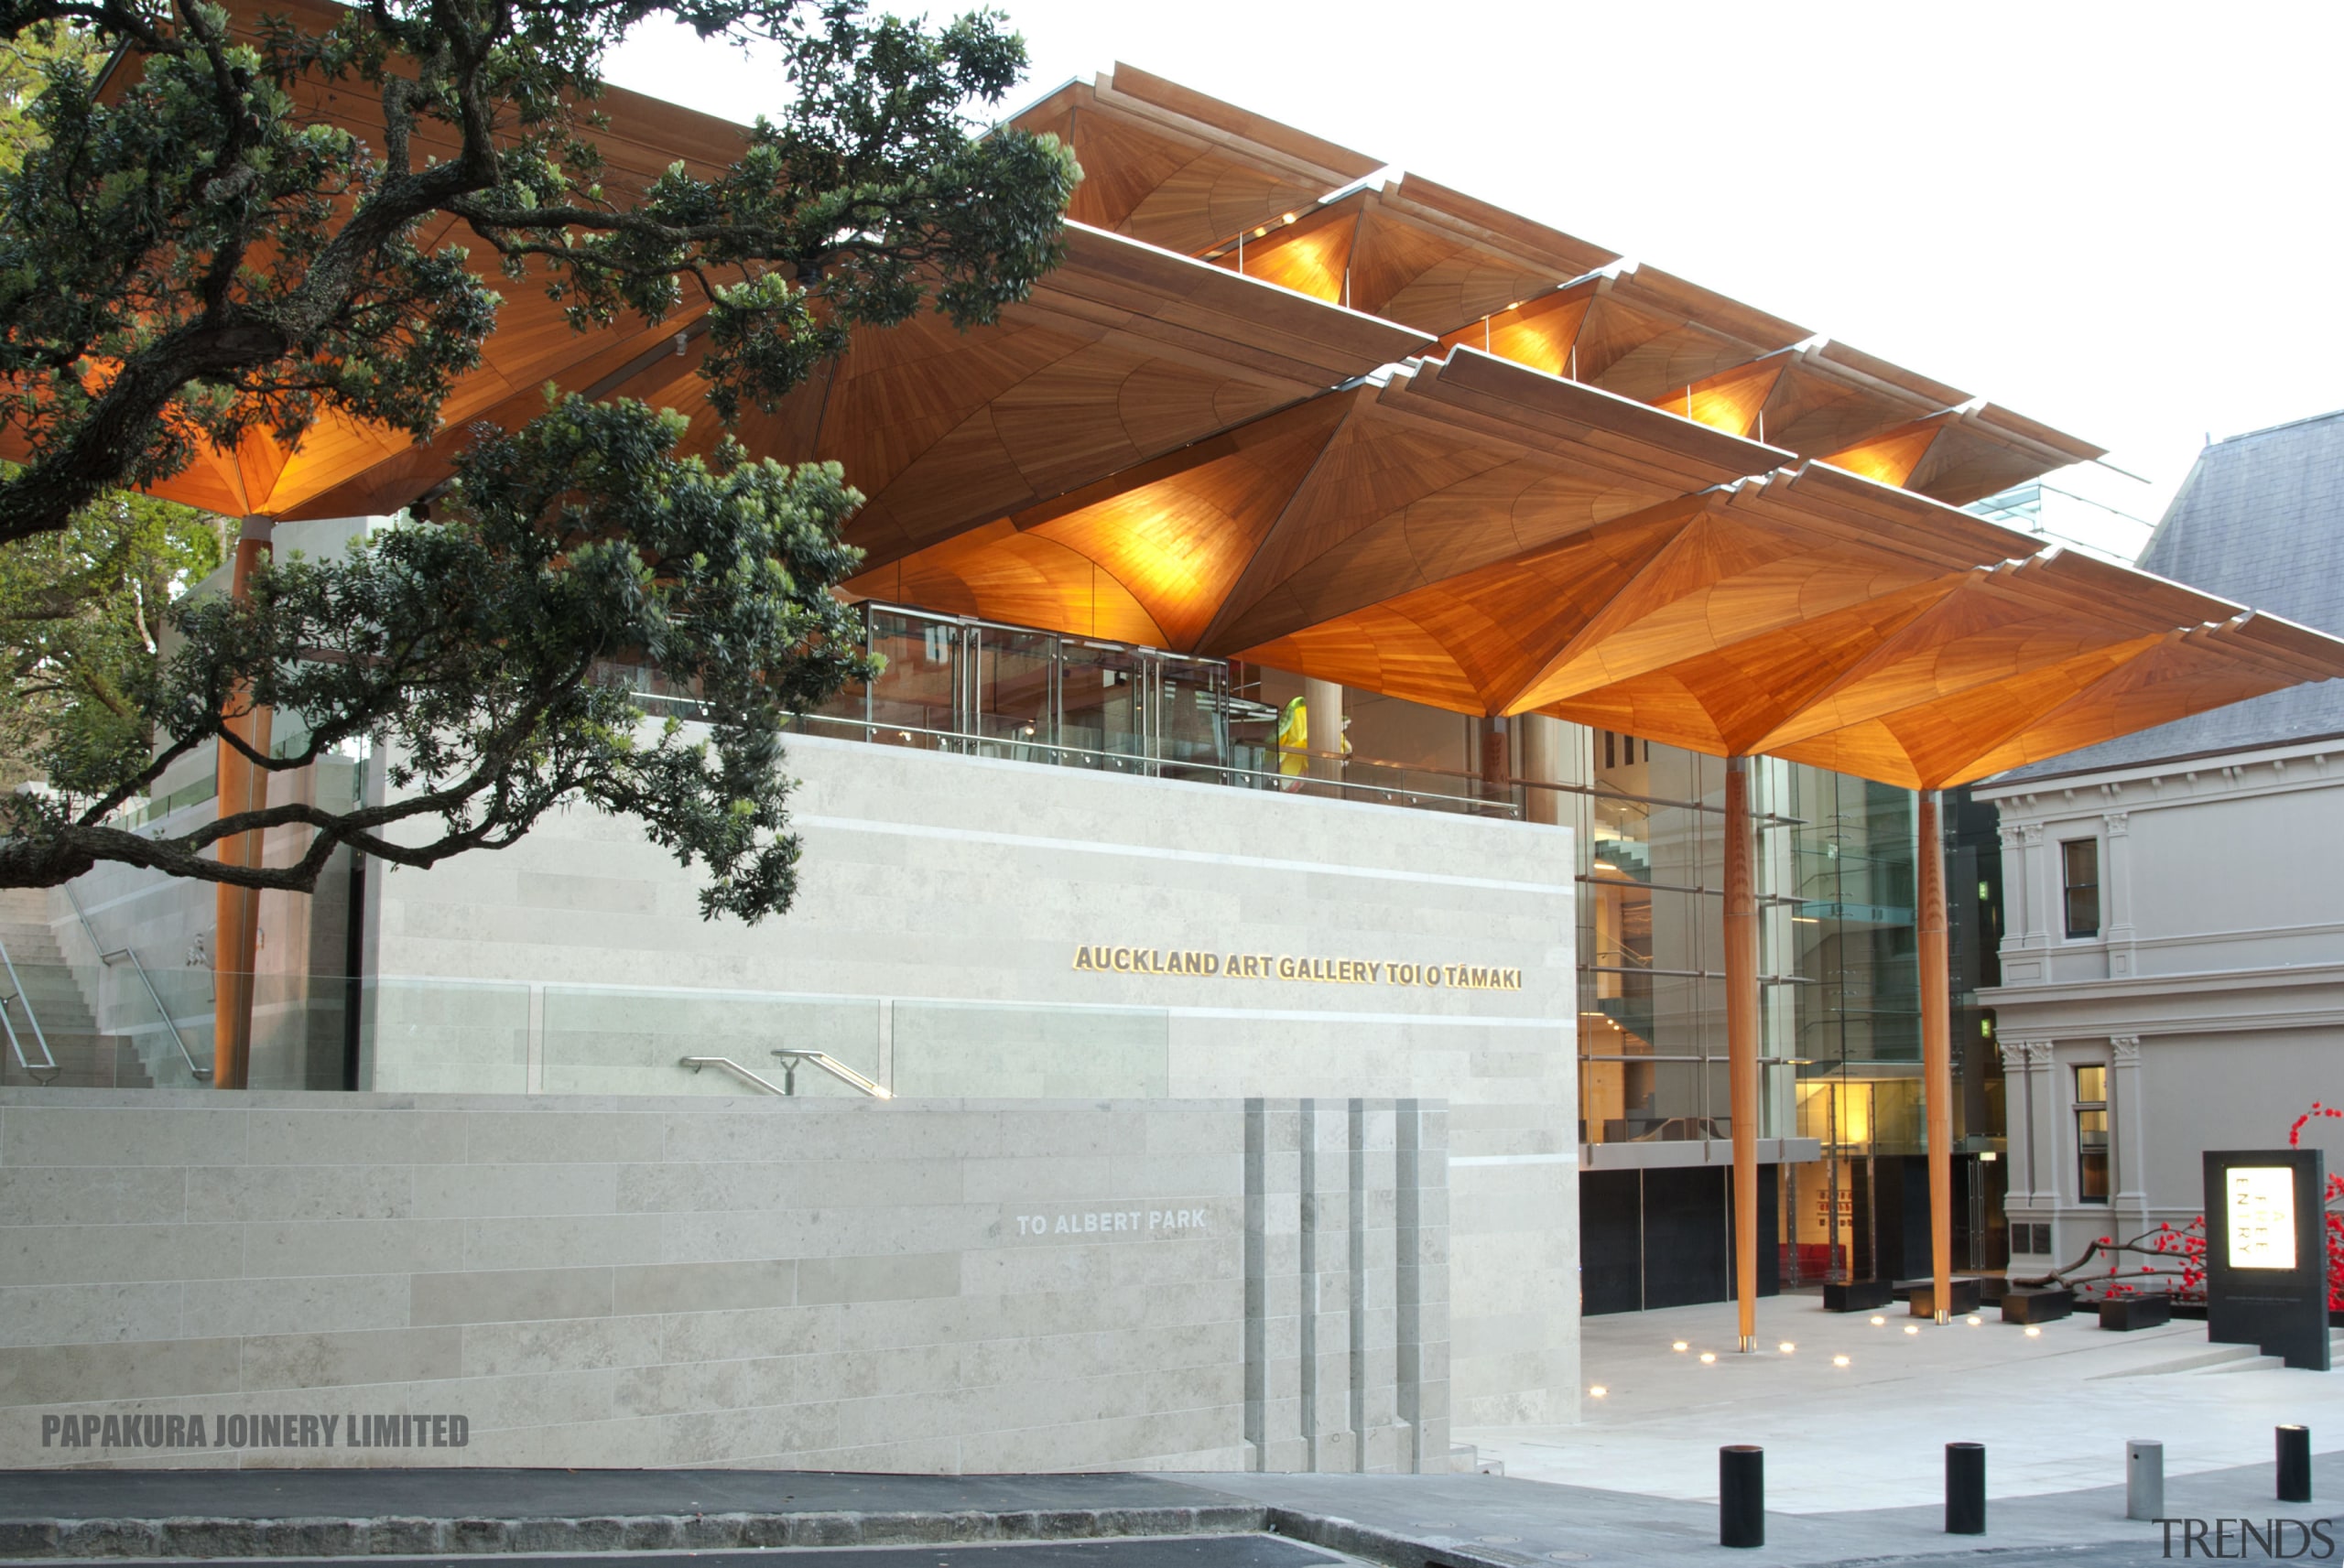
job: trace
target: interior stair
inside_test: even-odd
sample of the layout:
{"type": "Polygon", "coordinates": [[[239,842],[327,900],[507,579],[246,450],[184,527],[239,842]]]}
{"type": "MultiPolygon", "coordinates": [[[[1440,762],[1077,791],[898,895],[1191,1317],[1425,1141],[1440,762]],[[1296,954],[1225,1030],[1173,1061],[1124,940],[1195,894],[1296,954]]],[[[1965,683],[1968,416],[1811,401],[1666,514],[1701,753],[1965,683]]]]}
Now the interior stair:
{"type": "MultiPolygon", "coordinates": [[[[59,1068],[55,1076],[28,1073],[0,1042],[0,1086],[36,1085],[46,1079],[49,1087],[152,1087],[153,1080],[136,1054],[116,1036],[101,1033],[82,979],[66,961],[48,918],[46,892],[36,889],[0,889],[0,939],[24,993],[7,1003],[6,1012],[27,1060],[38,1065],[41,1054],[30,1021],[35,1018],[59,1068]]],[[[0,969],[0,996],[16,989],[0,969]]]]}

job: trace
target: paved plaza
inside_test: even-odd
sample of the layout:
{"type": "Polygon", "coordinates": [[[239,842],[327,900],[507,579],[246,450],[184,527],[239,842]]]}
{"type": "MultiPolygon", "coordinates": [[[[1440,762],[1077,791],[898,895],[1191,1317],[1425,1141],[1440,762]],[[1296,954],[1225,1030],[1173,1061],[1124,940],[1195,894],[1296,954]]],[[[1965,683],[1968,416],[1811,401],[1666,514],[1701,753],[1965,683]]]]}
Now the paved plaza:
{"type": "Polygon", "coordinates": [[[1902,1303],[1878,1314],[1826,1314],[1815,1295],[1784,1295],[1759,1303],[1760,1352],[1745,1357],[1733,1352],[1734,1306],[1723,1303],[1585,1319],[1583,1372],[1591,1391],[1578,1427],[1460,1428],[1457,1437],[1513,1477],[1626,1490],[1682,1501],[1716,1498],[1718,1446],[1731,1442],[1763,1445],[1769,1509],[1802,1513],[1899,1508],[1940,1498],[1944,1443],[1973,1440],[1988,1445],[1990,1498],[2026,1498],[2122,1484],[2127,1439],[2163,1441],[2168,1477],[2271,1463],[2275,1424],[2308,1424],[2317,1454],[2344,1450],[2344,1375],[2279,1369],[2237,1347],[2209,1346],[2199,1321],[2123,1334],[2101,1331],[2091,1315],[2045,1325],[2036,1336],[2000,1321],[1997,1308],[1944,1327],[1908,1316],[1902,1303]]]}

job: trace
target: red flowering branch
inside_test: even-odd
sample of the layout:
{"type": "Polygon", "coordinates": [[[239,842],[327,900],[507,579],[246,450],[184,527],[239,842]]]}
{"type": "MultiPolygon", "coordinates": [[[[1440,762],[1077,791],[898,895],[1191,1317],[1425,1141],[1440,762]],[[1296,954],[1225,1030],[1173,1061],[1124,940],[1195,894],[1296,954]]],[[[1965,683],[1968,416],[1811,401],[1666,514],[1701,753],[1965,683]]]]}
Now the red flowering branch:
{"type": "MultiPolygon", "coordinates": [[[[2171,1293],[2178,1300],[2202,1300],[2207,1274],[2206,1219],[2202,1214],[2177,1227],[2168,1222],[2122,1242],[2106,1236],[2097,1238],[2074,1263],[2036,1277],[2012,1280],[2013,1285],[2040,1288],[2068,1283],[2088,1291],[2096,1287],[2102,1298],[2138,1295],[2143,1281],[2171,1281],[2171,1293]],[[2122,1270],[2123,1258],[2129,1253],[2154,1260],[2128,1277],[2122,1270]],[[2078,1278],[2095,1260],[2106,1257],[2107,1272],[2078,1278]]],[[[2329,1309],[2344,1310],[2344,1172],[2328,1175],[2323,1197],[2329,1309]]],[[[2298,1149],[2304,1129],[2315,1119],[2344,1119],[2344,1108],[2316,1102],[2289,1127],[2287,1146],[2298,1149]]]]}

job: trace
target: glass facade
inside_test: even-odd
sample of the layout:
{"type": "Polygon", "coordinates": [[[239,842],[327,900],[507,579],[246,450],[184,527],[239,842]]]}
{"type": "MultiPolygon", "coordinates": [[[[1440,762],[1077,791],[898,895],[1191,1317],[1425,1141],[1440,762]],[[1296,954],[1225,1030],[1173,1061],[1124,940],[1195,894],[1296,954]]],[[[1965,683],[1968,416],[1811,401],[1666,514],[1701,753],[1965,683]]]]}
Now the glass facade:
{"type": "MultiPolygon", "coordinates": [[[[1568,824],[1579,829],[1582,1141],[1593,1144],[1729,1138],[1722,949],[1723,762],[1623,732],[1566,726],[1565,758],[1530,784],[1522,728],[1373,694],[1347,693],[1343,755],[1323,753],[1300,769],[1278,749],[1277,715],[1305,687],[1293,674],[874,603],[864,606],[871,648],[887,661],[882,676],[806,719],[808,730],[904,745],[1568,824]]],[[[1847,1162],[1921,1152],[1913,795],[1774,759],[1754,763],[1763,1028],[1761,1136],[1813,1136],[1826,1146],[1819,1194],[1785,1195],[1785,1256],[1793,1279],[1850,1266],[1850,1241],[1830,1223],[1867,1179],[1847,1162]]]]}
{"type": "MultiPolygon", "coordinates": [[[[863,606],[869,643],[885,671],[805,721],[808,730],[892,744],[1565,825],[1577,829],[1580,1141],[1597,1146],[1723,1140],[1731,1137],[1723,970],[1724,762],[1624,732],[1557,724],[1556,743],[1532,765],[1525,725],[1455,713],[1373,693],[1347,692],[1340,750],[1280,751],[1279,715],[1307,684],[1292,673],[874,603],[863,606]]],[[[1915,798],[1910,792],[1775,759],[1753,760],[1762,1004],[1760,1137],[1816,1140],[1821,1159],[1775,1167],[1782,1285],[1906,1274],[1925,1240],[1903,1224],[1924,1160],[1915,903],[1915,798]]],[[[2000,875],[1991,814],[1957,793],[1947,805],[1959,1108],[1957,1259],[1966,1268],[1998,1267],[2007,1256],[1999,1186],[2000,1078],[1991,1017],[1974,1005],[1977,988],[1992,984],[2000,875]]],[[[2096,865],[2070,856],[2070,907],[2097,899],[2096,865]]]]}

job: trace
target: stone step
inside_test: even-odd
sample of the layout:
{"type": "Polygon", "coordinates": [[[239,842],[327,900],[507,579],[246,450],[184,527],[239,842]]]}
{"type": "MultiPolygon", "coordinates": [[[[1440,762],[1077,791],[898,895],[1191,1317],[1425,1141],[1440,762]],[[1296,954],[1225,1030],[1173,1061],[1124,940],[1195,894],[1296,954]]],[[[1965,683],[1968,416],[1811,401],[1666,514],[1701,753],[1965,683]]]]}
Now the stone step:
{"type": "Polygon", "coordinates": [[[2199,1373],[2230,1369],[2242,1361],[2273,1358],[2260,1357],[2253,1346],[2225,1345],[2208,1346],[2187,1354],[2142,1366],[2098,1374],[2092,1381],[2124,1378],[2199,1373]]]}
{"type": "Polygon", "coordinates": [[[0,889],[0,923],[47,927],[49,923],[49,897],[47,890],[28,888],[0,889]]]}

